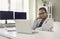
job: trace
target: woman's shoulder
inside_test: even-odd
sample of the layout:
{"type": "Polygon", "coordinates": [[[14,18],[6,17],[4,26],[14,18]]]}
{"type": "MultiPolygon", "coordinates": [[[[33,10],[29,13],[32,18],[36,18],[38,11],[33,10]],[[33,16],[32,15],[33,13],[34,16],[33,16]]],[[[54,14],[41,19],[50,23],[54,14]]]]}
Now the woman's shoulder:
{"type": "Polygon", "coordinates": [[[53,22],[53,18],[48,18],[48,20],[52,20],[53,22]]]}
{"type": "Polygon", "coordinates": [[[47,21],[50,22],[54,22],[53,18],[47,18],[47,21]]]}

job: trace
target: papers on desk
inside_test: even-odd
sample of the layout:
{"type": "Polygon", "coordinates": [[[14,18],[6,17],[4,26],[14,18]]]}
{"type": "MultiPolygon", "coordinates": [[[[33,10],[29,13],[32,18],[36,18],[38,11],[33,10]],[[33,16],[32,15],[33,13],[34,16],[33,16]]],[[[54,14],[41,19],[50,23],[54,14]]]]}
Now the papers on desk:
{"type": "Polygon", "coordinates": [[[10,39],[14,38],[16,37],[14,37],[7,32],[6,30],[1,28],[0,31],[0,36],[1,36],[8,38],[12,38],[10,39]]]}
{"type": "Polygon", "coordinates": [[[0,20],[0,24],[5,24],[5,20],[0,20]]]}

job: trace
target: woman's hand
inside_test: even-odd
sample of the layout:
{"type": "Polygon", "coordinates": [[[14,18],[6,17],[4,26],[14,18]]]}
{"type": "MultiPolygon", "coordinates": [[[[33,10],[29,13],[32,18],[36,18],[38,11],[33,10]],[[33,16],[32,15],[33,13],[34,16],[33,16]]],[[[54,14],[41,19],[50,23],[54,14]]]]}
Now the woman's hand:
{"type": "Polygon", "coordinates": [[[43,19],[41,17],[37,17],[36,20],[41,19],[43,19]]]}

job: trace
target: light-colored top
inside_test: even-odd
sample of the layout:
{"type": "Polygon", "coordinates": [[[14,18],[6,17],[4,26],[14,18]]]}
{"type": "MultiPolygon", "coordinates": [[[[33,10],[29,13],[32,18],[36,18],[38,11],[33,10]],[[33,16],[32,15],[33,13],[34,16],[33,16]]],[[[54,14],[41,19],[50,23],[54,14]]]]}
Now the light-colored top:
{"type": "Polygon", "coordinates": [[[43,22],[42,27],[38,27],[42,19],[39,19],[34,21],[32,29],[34,30],[34,29],[37,29],[42,31],[52,31],[53,28],[53,19],[50,18],[46,18],[45,21],[43,22]],[[38,27],[38,28],[37,27],[38,27]]]}

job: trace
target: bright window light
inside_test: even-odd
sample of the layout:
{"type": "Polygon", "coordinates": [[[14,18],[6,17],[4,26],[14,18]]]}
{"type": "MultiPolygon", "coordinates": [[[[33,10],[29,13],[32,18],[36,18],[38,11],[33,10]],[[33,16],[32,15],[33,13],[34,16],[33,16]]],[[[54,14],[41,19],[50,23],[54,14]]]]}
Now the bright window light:
{"type": "Polygon", "coordinates": [[[8,0],[0,0],[1,4],[0,2],[0,10],[3,10],[1,11],[6,10],[4,11],[8,10],[8,0]]]}

